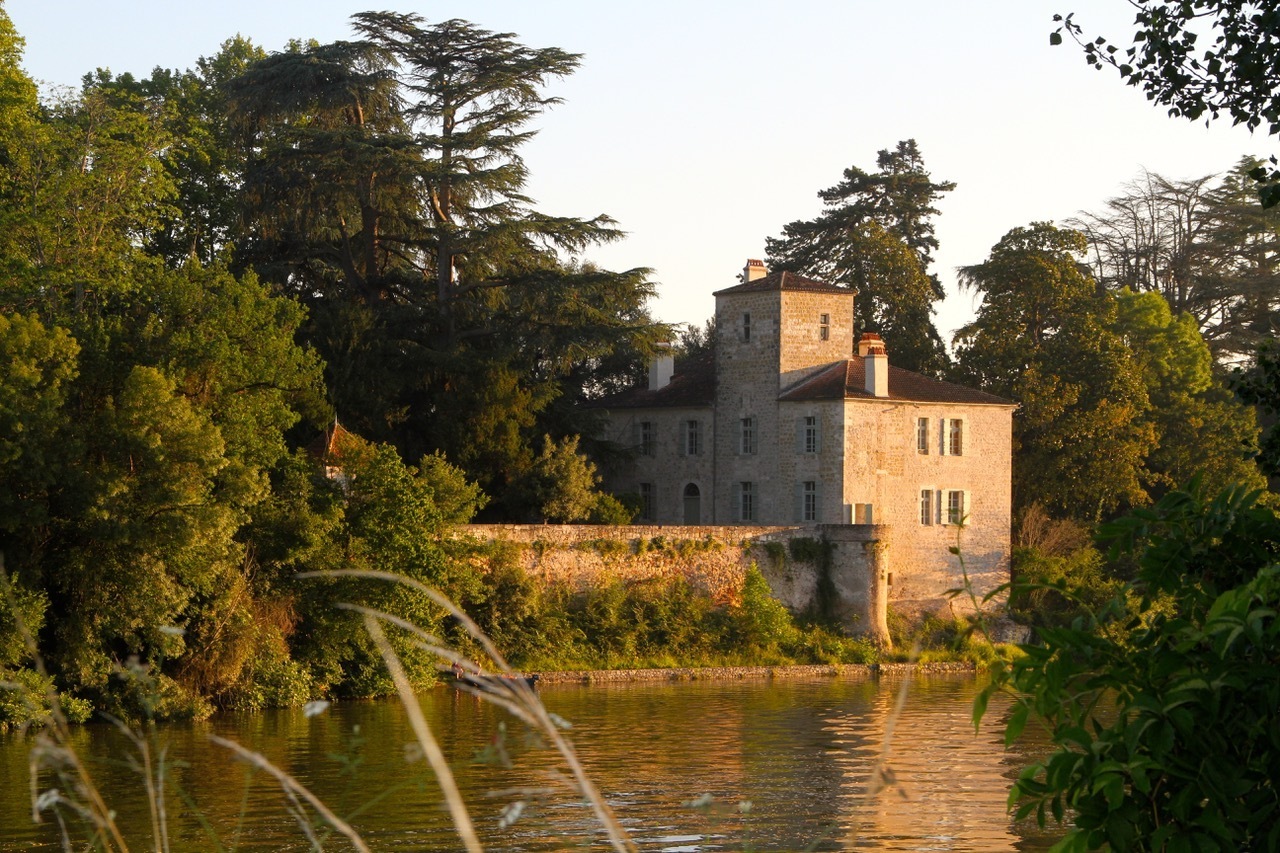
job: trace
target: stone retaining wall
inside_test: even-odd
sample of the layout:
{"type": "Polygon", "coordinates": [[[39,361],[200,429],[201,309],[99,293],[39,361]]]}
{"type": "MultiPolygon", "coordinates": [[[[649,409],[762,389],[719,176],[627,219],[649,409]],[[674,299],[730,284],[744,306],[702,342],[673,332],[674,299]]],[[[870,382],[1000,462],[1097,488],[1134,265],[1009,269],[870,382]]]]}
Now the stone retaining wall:
{"type": "Polygon", "coordinates": [[[767,580],[775,597],[794,613],[829,612],[851,633],[867,634],[887,644],[884,549],[877,547],[882,530],[874,525],[823,525],[779,527],[717,526],[499,525],[463,525],[455,533],[488,541],[507,542],[517,548],[516,563],[531,576],[585,590],[612,580],[634,581],[681,576],[722,604],[738,602],[747,569],[755,564],[767,580]]]}

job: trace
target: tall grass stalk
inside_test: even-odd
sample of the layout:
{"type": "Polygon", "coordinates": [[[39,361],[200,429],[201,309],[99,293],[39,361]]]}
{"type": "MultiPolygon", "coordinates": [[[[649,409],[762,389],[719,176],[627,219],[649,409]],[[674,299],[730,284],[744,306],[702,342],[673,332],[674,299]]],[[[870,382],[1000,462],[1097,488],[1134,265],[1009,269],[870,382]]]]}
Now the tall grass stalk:
{"type": "MultiPolygon", "coordinates": [[[[612,847],[622,853],[637,850],[604,798],[585,772],[572,744],[562,733],[563,721],[553,718],[524,679],[519,677],[487,636],[467,614],[441,593],[413,579],[389,572],[362,570],[337,570],[326,572],[306,573],[302,577],[359,577],[401,584],[422,593],[452,616],[485,652],[494,667],[490,672],[449,647],[440,639],[393,615],[352,604],[339,605],[347,609],[361,613],[367,618],[395,625],[415,636],[420,647],[474,677],[474,685],[459,685],[484,700],[503,708],[541,735],[556,749],[570,771],[573,788],[589,806],[605,831],[612,847]]],[[[406,678],[404,690],[396,683],[403,702],[411,714],[416,710],[425,731],[426,723],[406,678]]]]}
{"type": "MultiPolygon", "coordinates": [[[[331,826],[350,841],[355,849],[364,853],[371,853],[355,829],[333,813],[322,801],[288,773],[274,765],[262,754],[248,749],[235,742],[216,735],[208,735],[210,742],[228,749],[256,769],[263,771],[277,780],[287,796],[296,803],[298,796],[304,800],[331,826]]],[[[316,849],[321,848],[312,831],[304,813],[297,815],[304,832],[309,835],[316,849]]]]}
{"type": "Polygon", "coordinates": [[[454,826],[468,853],[482,853],[482,848],[472,823],[470,816],[446,759],[431,731],[404,668],[382,629],[377,617],[371,613],[366,612],[363,617],[366,628],[385,661],[418,742],[436,775],[437,781],[445,798],[454,826]]]}

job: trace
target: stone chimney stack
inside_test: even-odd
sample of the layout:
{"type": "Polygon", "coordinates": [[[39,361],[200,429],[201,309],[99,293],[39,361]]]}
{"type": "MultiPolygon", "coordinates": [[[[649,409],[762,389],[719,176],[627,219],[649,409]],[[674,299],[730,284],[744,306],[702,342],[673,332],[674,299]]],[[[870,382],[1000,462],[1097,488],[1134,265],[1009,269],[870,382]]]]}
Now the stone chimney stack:
{"type": "Polygon", "coordinates": [[[858,343],[858,355],[864,359],[865,390],[876,397],[887,397],[889,393],[888,388],[888,359],[884,344],[878,333],[864,332],[860,337],[858,343]]]}
{"type": "Polygon", "coordinates": [[[765,277],[769,273],[762,260],[754,259],[748,259],[743,272],[743,283],[748,283],[765,277]]]}
{"type": "Polygon", "coordinates": [[[674,372],[674,357],[670,343],[662,342],[657,344],[657,351],[650,362],[648,372],[648,390],[657,391],[667,386],[670,382],[674,372]]]}

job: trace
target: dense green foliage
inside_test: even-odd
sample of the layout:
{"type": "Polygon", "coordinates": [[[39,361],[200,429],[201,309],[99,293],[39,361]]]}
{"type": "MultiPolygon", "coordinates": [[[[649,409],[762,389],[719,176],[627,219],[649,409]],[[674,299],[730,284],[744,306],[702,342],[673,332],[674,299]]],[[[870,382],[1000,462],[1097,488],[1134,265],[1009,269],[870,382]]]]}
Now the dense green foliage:
{"type": "MultiPolygon", "coordinates": [[[[1257,494],[1235,487],[1212,497],[1197,488],[1169,493],[1150,509],[1140,510],[1103,528],[1103,539],[1136,558],[1136,577],[1102,603],[1096,589],[1065,589],[1084,605],[1069,624],[1043,625],[1039,632],[1044,644],[1024,647],[1025,656],[997,670],[990,690],[1013,690],[1016,701],[1008,721],[1007,740],[1015,739],[1026,725],[1046,725],[1055,747],[1051,755],[1022,772],[1011,796],[1018,814],[1072,821],[1073,828],[1057,849],[1174,850],[1273,849],[1280,841],[1280,803],[1274,783],[1280,768],[1275,709],[1280,699],[1280,622],[1275,618],[1280,599],[1280,517],[1256,504],[1257,494]]],[[[985,697],[974,710],[981,717],[985,697]]]]}
{"type": "MultiPolygon", "coordinates": [[[[614,274],[576,261],[573,253],[616,234],[607,218],[579,221],[542,215],[520,193],[527,176],[518,153],[546,99],[542,85],[573,70],[578,58],[555,49],[535,50],[457,20],[429,27],[413,16],[358,15],[359,42],[301,45],[270,56],[239,37],[186,73],[156,69],[148,78],[87,74],[81,90],[42,100],[20,66],[22,42],[0,9],[0,553],[14,600],[0,621],[0,680],[59,688],[72,708],[94,706],[124,716],[206,715],[213,707],[254,708],[326,695],[375,696],[391,688],[382,660],[348,603],[377,608],[435,631],[442,615],[394,587],[323,576],[329,570],[386,569],[449,591],[473,582],[442,546],[448,524],[466,522],[487,505],[504,516],[630,518],[624,506],[602,495],[575,438],[592,424],[573,402],[615,387],[660,330],[643,311],[651,289],[643,270],[614,274]],[[343,430],[324,460],[304,450],[334,418],[384,442],[372,444],[343,430]],[[545,434],[554,453],[538,458],[531,445],[545,434]],[[501,489],[488,498],[476,481],[501,489]]],[[[435,674],[425,655],[395,639],[414,681],[435,674]]],[[[0,725],[40,713],[17,700],[0,710],[0,725]]]]}
{"type": "Polygon", "coordinates": [[[1200,473],[1214,489],[1235,482],[1262,485],[1255,464],[1257,429],[1252,411],[1233,399],[1213,374],[1213,360],[1191,314],[1174,315],[1160,293],[1102,290],[1079,259],[1088,248],[1083,234],[1039,223],[1007,233],[984,263],[962,269],[962,281],[983,295],[977,318],[957,332],[954,377],[1020,403],[1014,422],[1014,497],[1017,510],[1038,502],[1058,514],[1094,523],[1141,504],[1200,473]]]}

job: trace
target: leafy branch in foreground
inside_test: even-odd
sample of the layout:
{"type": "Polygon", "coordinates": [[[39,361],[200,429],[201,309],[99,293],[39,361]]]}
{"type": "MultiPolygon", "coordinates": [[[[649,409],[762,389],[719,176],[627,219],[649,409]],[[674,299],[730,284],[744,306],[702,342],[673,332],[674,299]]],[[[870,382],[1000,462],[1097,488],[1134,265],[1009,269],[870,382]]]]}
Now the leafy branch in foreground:
{"type": "Polygon", "coordinates": [[[1006,730],[1006,742],[1013,742],[1030,719],[1042,720],[1052,735],[1053,754],[1023,770],[1009,797],[1018,819],[1034,814],[1042,826],[1049,817],[1074,824],[1054,850],[1233,850],[1280,846],[1280,793],[1273,783],[1280,773],[1280,750],[1275,711],[1280,702],[1280,624],[1275,617],[1280,598],[1280,518],[1256,503],[1259,494],[1236,486],[1209,498],[1195,481],[1185,491],[1171,492],[1154,506],[1102,527],[1101,539],[1137,557],[1138,575],[1106,607],[1084,612],[1068,626],[1041,629],[1042,646],[1024,646],[1025,656],[998,670],[974,708],[978,719],[992,693],[1004,689],[1016,697],[1006,730]]]}
{"type": "MultiPolygon", "coordinates": [[[[1167,107],[1170,115],[1196,120],[1206,116],[1215,120],[1224,114],[1235,124],[1243,124],[1252,131],[1265,125],[1270,136],[1280,135],[1280,29],[1280,12],[1273,4],[1231,0],[1129,0],[1137,11],[1132,45],[1123,49],[1102,36],[1088,38],[1072,14],[1053,16],[1059,27],[1049,35],[1051,44],[1062,44],[1064,32],[1082,47],[1087,62],[1094,67],[1113,66],[1128,85],[1140,87],[1149,100],[1167,107]]],[[[1280,171],[1273,156],[1269,167],[1259,166],[1250,174],[1260,182],[1260,195],[1264,208],[1280,204],[1280,171]]]]}

